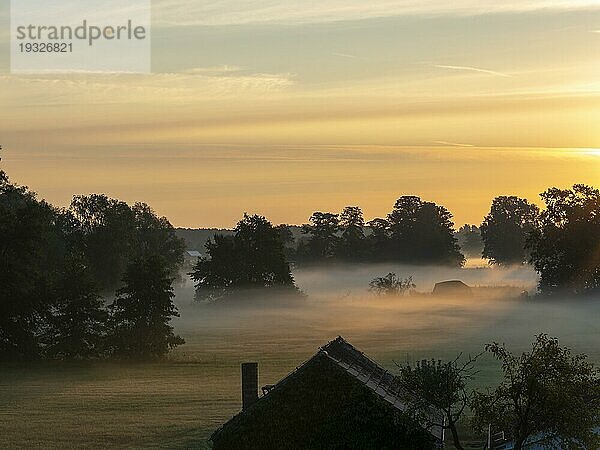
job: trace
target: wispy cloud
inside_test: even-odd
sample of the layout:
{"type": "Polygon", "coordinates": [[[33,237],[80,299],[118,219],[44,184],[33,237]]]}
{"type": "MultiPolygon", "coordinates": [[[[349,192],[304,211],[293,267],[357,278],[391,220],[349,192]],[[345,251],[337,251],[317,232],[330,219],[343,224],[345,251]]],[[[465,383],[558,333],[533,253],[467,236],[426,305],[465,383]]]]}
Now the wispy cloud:
{"type": "Polygon", "coordinates": [[[200,67],[196,67],[185,71],[182,73],[195,75],[216,76],[229,75],[242,72],[246,70],[245,68],[237,66],[221,65],[222,66],[200,67]]]}
{"type": "Polygon", "coordinates": [[[356,56],[351,54],[335,52],[331,54],[333,55],[344,58],[348,58],[352,59],[357,57],[356,56]]]}
{"type": "Polygon", "coordinates": [[[86,98],[85,104],[143,104],[152,103],[159,99],[164,99],[171,104],[177,104],[228,98],[254,98],[283,91],[295,84],[294,75],[285,73],[264,73],[238,72],[232,69],[230,72],[208,68],[200,68],[184,73],[160,73],[148,75],[130,74],[91,74],[87,73],[16,75],[0,75],[0,104],[11,106],[25,105],[53,105],[73,102],[78,103],[80,98],[86,98]]]}
{"type": "Polygon", "coordinates": [[[459,143],[444,141],[434,141],[435,144],[443,145],[444,146],[461,147],[470,148],[475,146],[472,144],[459,143]]]}
{"type": "Polygon", "coordinates": [[[194,26],[269,23],[275,22],[284,23],[312,23],[331,22],[403,15],[426,14],[437,14],[470,15],[510,12],[519,12],[543,9],[564,10],[582,8],[598,8],[598,0],[508,0],[500,2],[496,0],[457,0],[450,2],[446,0],[371,0],[367,2],[363,0],[302,0],[206,0],[202,1],[192,0],[155,0],[153,4],[154,17],[157,25],[176,26],[194,26]]]}
{"type": "Polygon", "coordinates": [[[480,73],[503,77],[512,77],[512,75],[496,71],[481,68],[477,67],[468,66],[442,65],[437,64],[433,66],[435,67],[445,69],[463,71],[475,72],[480,73]]]}

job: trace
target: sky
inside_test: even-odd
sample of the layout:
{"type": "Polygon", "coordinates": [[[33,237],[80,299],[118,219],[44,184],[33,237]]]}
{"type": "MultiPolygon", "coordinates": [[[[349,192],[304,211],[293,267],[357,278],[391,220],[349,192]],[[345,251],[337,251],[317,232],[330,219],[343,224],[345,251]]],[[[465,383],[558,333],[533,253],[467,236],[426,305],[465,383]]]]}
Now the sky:
{"type": "Polygon", "coordinates": [[[385,216],[399,196],[409,194],[444,205],[455,215],[455,223],[480,223],[495,195],[519,195],[538,202],[538,194],[550,186],[567,187],[575,183],[600,184],[600,0],[445,1],[389,0],[157,0],[153,1],[152,74],[92,73],[12,75],[7,69],[7,1],[0,0],[0,135],[4,148],[2,166],[15,182],[27,185],[51,202],[66,207],[73,195],[100,192],[131,202],[143,200],[178,227],[232,227],[245,211],[262,214],[277,223],[304,223],[314,210],[337,212],[347,205],[361,205],[367,219],[385,216]]]}

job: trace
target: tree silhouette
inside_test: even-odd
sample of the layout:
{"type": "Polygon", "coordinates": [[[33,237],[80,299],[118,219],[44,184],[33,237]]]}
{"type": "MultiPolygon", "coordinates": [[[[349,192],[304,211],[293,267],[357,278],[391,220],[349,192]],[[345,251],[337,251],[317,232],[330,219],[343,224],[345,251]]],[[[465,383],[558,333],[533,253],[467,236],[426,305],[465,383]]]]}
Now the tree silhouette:
{"type": "Polygon", "coordinates": [[[83,359],[101,356],[104,351],[104,341],[108,316],[104,306],[104,301],[99,295],[91,273],[81,255],[70,255],[69,260],[65,265],[54,289],[54,297],[49,325],[46,338],[47,344],[45,351],[46,355],[53,358],[74,359],[83,359]]]}
{"type": "Polygon", "coordinates": [[[364,258],[366,249],[365,244],[365,235],[364,231],[365,223],[362,211],[359,207],[349,206],[344,208],[339,218],[339,228],[341,231],[341,236],[338,244],[337,255],[343,259],[350,260],[360,260],[364,258]]]}
{"type": "Polygon", "coordinates": [[[600,417],[600,385],[598,381],[598,372],[586,359],[585,355],[573,355],[569,349],[560,347],[558,340],[542,334],[537,337],[529,352],[518,355],[513,354],[503,345],[496,343],[489,344],[485,349],[502,363],[503,380],[499,386],[486,392],[476,392],[471,406],[474,413],[473,424],[480,431],[485,431],[491,422],[496,428],[510,432],[516,450],[522,449],[527,438],[538,435],[550,448],[600,448],[600,437],[592,429],[598,425],[600,417]]]}
{"type": "Polygon", "coordinates": [[[414,365],[399,366],[400,370],[399,381],[413,395],[408,399],[410,411],[422,423],[439,427],[446,430],[450,430],[454,447],[461,450],[463,449],[457,426],[462,417],[469,403],[470,395],[467,388],[467,384],[473,377],[477,373],[474,366],[478,357],[471,358],[461,361],[460,355],[455,360],[446,362],[431,360],[423,360],[414,365]],[[432,406],[443,412],[443,417],[432,416],[431,411],[432,406]]]}
{"type": "Polygon", "coordinates": [[[175,237],[173,228],[166,219],[156,217],[147,205],[137,204],[132,207],[101,195],[75,197],[71,210],[61,210],[46,203],[25,187],[12,184],[4,172],[0,171],[0,310],[0,357],[7,358],[25,357],[84,358],[101,356],[107,319],[98,287],[108,288],[114,277],[121,275],[127,261],[144,255],[159,254],[166,260],[165,266],[169,274],[174,271],[183,251],[183,243],[175,237]]]}
{"type": "Polygon", "coordinates": [[[369,250],[368,249],[369,259],[375,261],[383,261],[390,258],[390,224],[386,219],[376,218],[367,223],[371,232],[367,239],[369,250]]]}
{"type": "Polygon", "coordinates": [[[279,231],[264,217],[256,215],[250,216],[245,214],[243,219],[236,225],[234,236],[215,235],[213,239],[208,241],[206,245],[208,257],[200,258],[193,271],[190,275],[196,283],[197,298],[207,300],[215,300],[243,289],[264,288],[282,288],[295,290],[294,282],[289,265],[286,260],[284,247],[279,231]]]}
{"type": "Polygon", "coordinates": [[[70,209],[78,222],[80,231],[85,245],[84,249],[99,287],[104,291],[115,289],[118,285],[126,267],[132,260],[150,255],[159,255],[164,259],[170,274],[174,276],[183,260],[184,243],[176,235],[173,227],[166,218],[158,218],[148,205],[140,203],[130,206],[125,202],[113,199],[101,194],[94,194],[87,196],[74,196],[70,209]]]}
{"type": "Polygon", "coordinates": [[[379,296],[403,296],[405,293],[415,289],[416,285],[414,284],[412,276],[404,279],[400,278],[394,273],[388,273],[386,276],[373,278],[369,284],[369,290],[379,296]]]}
{"type": "Polygon", "coordinates": [[[566,190],[551,188],[540,195],[547,207],[541,214],[539,229],[532,236],[528,244],[531,254],[531,262],[540,275],[539,289],[545,294],[566,293],[579,294],[597,292],[600,288],[600,190],[580,184],[566,190]]]}
{"type": "Polygon", "coordinates": [[[183,240],[177,237],[175,229],[166,217],[159,217],[151,207],[145,203],[138,202],[130,207],[133,214],[135,232],[131,255],[131,259],[141,258],[151,255],[156,255],[161,256],[166,265],[168,271],[171,276],[175,276],[183,262],[183,255],[185,248],[185,244],[183,240]]]}
{"type": "Polygon", "coordinates": [[[287,260],[291,261],[295,260],[296,256],[295,238],[291,230],[289,225],[281,224],[275,227],[279,235],[279,238],[282,243],[284,247],[284,253],[287,260]]]}
{"type": "Polygon", "coordinates": [[[335,257],[337,246],[339,239],[338,235],[340,222],[337,214],[318,212],[314,212],[310,218],[310,224],[306,224],[302,226],[302,232],[309,236],[305,251],[307,252],[306,259],[319,260],[327,260],[335,257]]]}
{"type": "Polygon", "coordinates": [[[464,257],[460,252],[453,230],[452,214],[446,209],[431,202],[425,202],[415,196],[403,196],[397,200],[392,211],[388,216],[390,235],[390,245],[392,257],[397,261],[404,262],[427,264],[441,264],[455,266],[461,266],[464,262],[464,257]]]}
{"type": "Polygon", "coordinates": [[[37,199],[35,194],[26,187],[12,184],[5,172],[0,171],[0,358],[25,357],[38,357],[42,352],[42,343],[40,339],[50,312],[52,299],[51,290],[55,268],[60,268],[62,255],[61,232],[57,227],[57,211],[45,202],[37,199]]]}
{"type": "Polygon", "coordinates": [[[167,264],[161,257],[152,255],[147,257],[137,259],[127,266],[123,279],[124,286],[116,292],[116,298],[110,306],[112,326],[111,346],[114,354],[120,357],[145,359],[163,356],[171,349],[184,343],[183,339],[175,335],[172,327],[169,323],[172,318],[180,316],[173,302],[174,293],[172,287],[173,280],[170,276],[167,264]]]}
{"type": "Polygon", "coordinates": [[[124,202],[108,198],[106,195],[93,194],[88,196],[75,196],[72,201],[70,209],[79,223],[79,227],[85,246],[86,255],[90,262],[91,268],[99,287],[105,290],[111,290],[118,286],[126,266],[130,260],[131,246],[134,241],[134,215],[128,205],[124,202]]]}
{"type": "Polygon", "coordinates": [[[485,218],[480,228],[484,244],[483,257],[489,259],[491,263],[500,265],[521,264],[527,262],[529,256],[526,247],[526,242],[530,233],[535,229],[539,213],[539,208],[525,199],[514,196],[500,196],[493,200],[490,211],[485,218]]]}

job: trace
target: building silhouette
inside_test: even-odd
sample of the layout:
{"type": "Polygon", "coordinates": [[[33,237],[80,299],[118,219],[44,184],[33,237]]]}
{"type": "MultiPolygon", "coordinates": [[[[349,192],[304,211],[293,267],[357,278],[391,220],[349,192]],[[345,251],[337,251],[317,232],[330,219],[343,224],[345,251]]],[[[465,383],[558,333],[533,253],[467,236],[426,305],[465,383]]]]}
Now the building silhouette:
{"type": "MultiPolygon", "coordinates": [[[[258,391],[258,366],[255,362],[242,364],[242,411],[213,433],[211,437],[215,450],[228,449],[398,449],[432,449],[442,447],[443,437],[442,427],[430,427],[413,419],[408,406],[411,394],[402,387],[395,376],[386,371],[342,338],[338,337],[323,347],[311,358],[276,384],[264,386],[260,398],[258,391]]],[[[438,423],[443,422],[443,413],[432,408],[428,413],[438,423]]]]}

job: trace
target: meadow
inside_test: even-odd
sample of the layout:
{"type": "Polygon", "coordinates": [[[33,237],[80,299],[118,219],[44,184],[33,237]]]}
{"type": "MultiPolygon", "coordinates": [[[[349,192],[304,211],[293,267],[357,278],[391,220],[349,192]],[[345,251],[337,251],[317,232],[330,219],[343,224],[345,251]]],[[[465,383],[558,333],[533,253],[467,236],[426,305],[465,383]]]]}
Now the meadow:
{"type": "MultiPolygon", "coordinates": [[[[178,284],[176,291],[181,317],[175,321],[176,330],[187,341],[164,361],[138,364],[117,362],[8,364],[0,368],[0,448],[88,448],[111,447],[144,448],[205,448],[211,432],[240,409],[240,362],[259,361],[260,385],[274,383],[317,351],[318,347],[340,335],[393,372],[399,364],[426,358],[454,358],[460,353],[478,354],[488,341],[504,342],[515,350],[525,350],[536,333],[545,332],[557,338],[577,352],[584,352],[596,363],[600,363],[599,326],[600,301],[567,299],[544,301],[534,298],[524,299],[508,294],[507,286],[534,291],[536,276],[529,268],[493,269],[471,264],[466,269],[418,268],[395,266],[352,266],[306,269],[295,272],[296,282],[306,293],[308,298],[298,301],[283,301],[276,305],[253,299],[241,304],[214,305],[198,304],[193,301],[193,287],[189,281],[178,284]],[[366,291],[370,278],[389,272],[414,276],[419,292],[430,292],[435,281],[458,278],[473,286],[480,286],[471,298],[442,298],[426,295],[398,298],[375,298],[366,291]]],[[[497,363],[484,355],[478,363],[479,371],[474,386],[484,386],[497,380],[499,375],[497,363]]]]}

